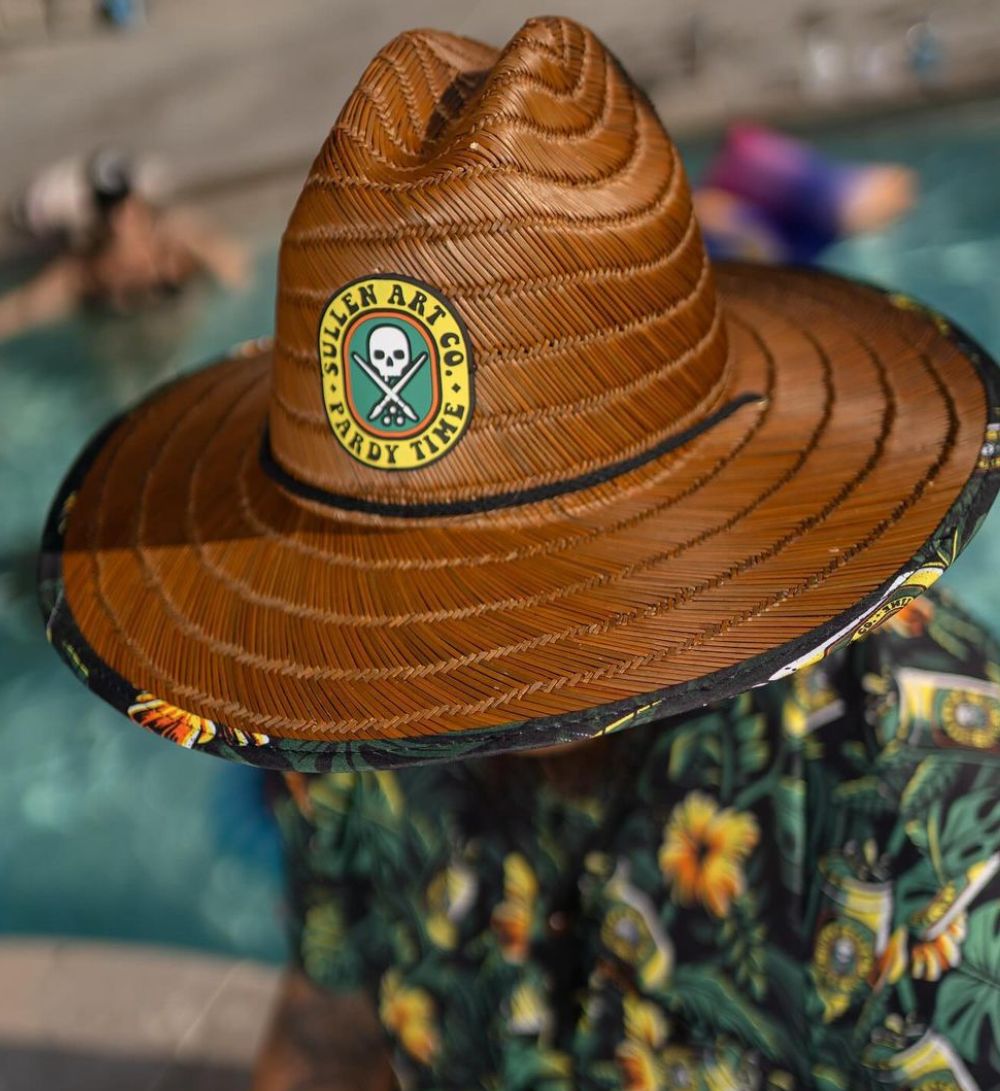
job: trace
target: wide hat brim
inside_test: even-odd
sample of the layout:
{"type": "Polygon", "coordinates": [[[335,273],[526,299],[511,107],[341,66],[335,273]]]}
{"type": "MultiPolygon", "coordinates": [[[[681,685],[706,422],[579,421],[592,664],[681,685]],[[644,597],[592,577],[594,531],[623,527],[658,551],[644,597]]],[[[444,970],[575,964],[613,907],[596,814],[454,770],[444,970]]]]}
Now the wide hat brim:
{"type": "Polygon", "coordinates": [[[306,770],[392,766],[559,743],[678,713],[742,692],[863,635],[926,588],[962,550],[996,494],[998,371],[982,350],[945,320],[908,300],[822,273],[722,264],[715,271],[733,354],[732,392],[760,394],[706,430],[642,465],[556,498],[465,516],[403,520],[316,508],[289,494],[262,469],[259,458],[270,387],[270,349],[256,344],[155,394],[96,437],[74,466],[53,506],[43,545],[41,588],[51,642],[89,687],[133,720],[180,744],[263,766],[306,770]]]}

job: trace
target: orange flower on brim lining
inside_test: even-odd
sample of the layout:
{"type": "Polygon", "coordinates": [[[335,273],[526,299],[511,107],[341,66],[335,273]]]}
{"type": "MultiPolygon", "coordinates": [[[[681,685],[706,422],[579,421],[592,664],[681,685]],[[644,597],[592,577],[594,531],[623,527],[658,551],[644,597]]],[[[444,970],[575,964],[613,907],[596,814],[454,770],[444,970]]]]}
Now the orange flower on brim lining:
{"type": "Polygon", "coordinates": [[[232,746],[265,745],[270,741],[267,735],[255,733],[248,734],[240,730],[217,724],[213,721],[182,710],[156,697],[149,692],[138,694],[128,709],[128,715],[133,721],[176,744],[189,749],[210,742],[218,735],[223,741],[232,746]]]}

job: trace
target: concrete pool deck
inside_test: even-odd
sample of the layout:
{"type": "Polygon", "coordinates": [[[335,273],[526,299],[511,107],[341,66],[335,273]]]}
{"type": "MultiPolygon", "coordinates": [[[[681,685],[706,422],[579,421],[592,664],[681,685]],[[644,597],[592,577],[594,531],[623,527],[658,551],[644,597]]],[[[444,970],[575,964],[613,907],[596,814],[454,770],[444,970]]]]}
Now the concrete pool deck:
{"type": "MultiPolygon", "coordinates": [[[[261,177],[283,180],[292,194],[366,63],[386,41],[406,27],[441,27],[494,43],[506,41],[524,19],[546,8],[536,0],[407,0],[347,0],[328,6],[309,0],[226,0],[150,3],[148,24],[127,32],[104,30],[91,18],[70,20],[71,30],[62,30],[51,12],[85,11],[84,0],[0,0],[0,136],[8,153],[0,183],[0,204],[51,161],[109,144],[162,155],[180,192],[229,190],[261,177]]],[[[932,81],[914,69],[910,31],[923,25],[920,0],[902,0],[890,18],[881,0],[837,0],[817,23],[811,0],[761,0],[753,5],[705,4],[698,0],[636,0],[622,7],[595,0],[567,0],[561,12],[594,28],[650,94],[673,133],[681,135],[719,126],[730,115],[766,117],[785,121],[916,104],[997,84],[996,49],[1000,36],[1000,0],[956,0],[935,13],[934,28],[943,65],[932,81]]]]}
{"type": "Polygon", "coordinates": [[[281,971],[259,963],[143,946],[62,940],[8,939],[0,943],[0,1091],[236,1091],[247,1087],[251,1063],[267,1023],[281,971]]]}

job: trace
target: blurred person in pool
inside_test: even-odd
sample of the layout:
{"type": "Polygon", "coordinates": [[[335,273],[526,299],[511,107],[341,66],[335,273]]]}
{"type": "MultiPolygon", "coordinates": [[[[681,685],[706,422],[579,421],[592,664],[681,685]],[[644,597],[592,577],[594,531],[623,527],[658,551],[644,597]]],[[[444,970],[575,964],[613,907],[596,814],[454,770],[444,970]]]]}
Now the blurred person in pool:
{"type": "Polygon", "coordinates": [[[97,152],[85,164],[69,162],[58,164],[36,180],[13,210],[13,221],[37,238],[58,238],[63,251],[30,280],[0,298],[0,338],[13,336],[25,330],[62,319],[84,305],[94,305],[119,313],[131,312],[181,288],[196,277],[206,274],[229,288],[241,287],[247,277],[247,260],[243,247],[186,210],[160,208],[138,186],[135,168],[127,156],[112,149],[97,152]]]}
{"type": "Polygon", "coordinates": [[[883,228],[913,207],[916,195],[916,178],[911,170],[894,164],[853,164],[834,161],[805,143],[758,125],[733,125],[695,193],[695,206],[708,249],[714,258],[809,264],[837,240],[883,228]]]}

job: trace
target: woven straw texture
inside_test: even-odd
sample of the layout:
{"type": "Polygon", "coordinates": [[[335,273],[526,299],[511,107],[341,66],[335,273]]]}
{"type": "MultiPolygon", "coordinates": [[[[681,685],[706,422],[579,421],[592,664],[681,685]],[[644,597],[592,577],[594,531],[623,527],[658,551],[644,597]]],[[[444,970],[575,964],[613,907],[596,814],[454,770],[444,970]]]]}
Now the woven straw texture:
{"type": "Polygon", "coordinates": [[[95,656],[138,690],[241,733],[335,745],[347,740],[401,740],[580,714],[729,672],[803,641],[887,584],[930,540],[974,476],[988,420],[983,378],[966,351],[927,314],[894,306],[878,291],[819,274],[707,265],[677,153],[649,105],[594,36],[566,20],[535,20],[500,53],[450,35],[419,32],[397,38],[371,63],[313,166],[282,242],[276,339],[179,382],[130,413],[102,443],[68,509],[61,559],[62,601],[95,656]],[[467,325],[476,356],[476,402],[466,435],[450,454],[424,469],[391,475],[353,461],[333,439],[322,401],[316,327],[326,301],[347,281],[381,271],[419,278],[450,298],[467,325]],[[359,514],[294,495],[266,474],[258,459],[266,421],[273,461],[292,479],[335,494],[401,504],[476,499],[596,474],[590,483],[542,500],[464,516],[409,518],[359,514]],[[602,470],[649,451],[743,395],[756,395],[688,442],[602,479],[602,470]]]}
{"type": "Polygon", "coordinates": [[[513,491],[574,477],[634,453],[703,416],[720,402],[727,377],[727,340],[679,157],[647,101],[592,34],[564,20],[530,22],[501,53],[447,35],[415,32],[398,37],[370,64],[313,166],[282,242],[270,431],[274,457],[293,477],[334,492],[387,501],[441,501],[513,491]],[[477,350],[476,410],[461,446],[434,465],[407,475],[389,475],[343,458],[331,438],[317,378],[317,314],[336,287],[377,270],[406,274],[432,284],[458,306],[477,350]]]}

